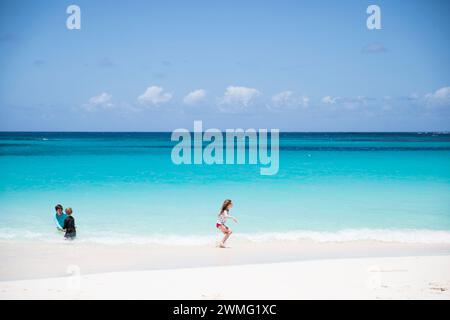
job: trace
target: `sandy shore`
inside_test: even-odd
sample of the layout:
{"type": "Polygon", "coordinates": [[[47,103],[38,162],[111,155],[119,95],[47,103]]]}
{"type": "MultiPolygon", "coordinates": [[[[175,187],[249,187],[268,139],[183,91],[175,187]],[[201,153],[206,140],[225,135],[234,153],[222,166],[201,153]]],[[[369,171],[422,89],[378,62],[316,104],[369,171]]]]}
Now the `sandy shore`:
{"type": "Polygon", "coordinates": [[[0,299],[315,299],[450,299],[450,245],[426,245],[372,242],[321,243],[309,242],[233,243],[231,248],[221,249],[210,246],[104,245],[76,242],[49,243],[17,242],[0,242],[0,299]]]}
{"type": "Polygon", "coordinates": [[[429,245],[407,244],[366,241],[335,243],[320,243],[309,241],[277,241],[257,243],[239,242],[234,240],[230,242],[230,248],[219,249],[212,246],[183,246],[137,245],[128,244],[120,245],[107,245],[79,242],[61,242],[56,243],[34,242],[0,242],[0,281],[45,278],[66,276],[69,269],[77,267],[83,275],[101,273],[131,271],[142,271],[164,269],[223,266],[284,262],[292,262],[327,259],[361,258],[372,257],[428,256],[433,255],[450,255],[450,245],[429,245]]]}
{"type": "Polygon", "coordinates": [[[108,273],[92,275],[76,275],[45,279],[0,282],[0,299],[450,299],[450,256],[357,258],[249,265],[196,268],[108,273]]]}

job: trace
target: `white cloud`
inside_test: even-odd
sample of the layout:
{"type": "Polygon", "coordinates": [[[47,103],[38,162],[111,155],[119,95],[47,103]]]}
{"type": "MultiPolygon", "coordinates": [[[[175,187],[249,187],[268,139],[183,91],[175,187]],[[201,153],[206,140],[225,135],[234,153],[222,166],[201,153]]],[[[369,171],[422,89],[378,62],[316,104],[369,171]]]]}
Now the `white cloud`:
{"type": "Polygon", "coordinates": [[[252,105],[257,97],[261,95],[260,91],[256,89],[252,88],[237,86],[229,86],[226,90],[223,97],[219,101],[219,107],[222,112],[236,113],[240,112],[245,111],[252,105]]]}
{"type": "Polygon", "coordinates": [[[343,97],[335,96],[337,97],[330,96],[326,96],[321,99],[323,104],[333,106],[339,106],[346,109],[350,110],[354,110],[359,109],[359,108],[368,106],[371,102],[375,101],[376,99],[363,96],[351,97],[343,97]]]}
{"type": "Polygon", "coordinates": [[[293,109],[299,107],[307,107],[309,104],[309,98],[306,96],[297,96],[291,91],[283,91],[271,97],[271,104],[267,106],[271,110],[293,109]]]}
{"type": "Polygon", "coordinates": [[[91,97],[88,102],[88,103],[84,104],[82,107],[89,111],[92,111],[96,109],[109,109],[114,107],[114,105],[112,101],[112,95],[108,93],[104,92],[96,96],[91,97]]]}
{"type": "Polygon", "coordinates": [[[420,97],[420,95],[416,93],[411,94],[409,97],[406,97],[410,100],[418,100],[420,97]]]}
{"type": "Polygon", "coordinates": [[[435,107],[450,106],[450,87],[444,87],[439,89],[432,93],[429,93],[424,96],[425,104],[428,107],[435,107]]]}
{"type": "Polygon", "coordinates": [[[322,98],[322,102],[325,104],[336,104],[339,99],[340,101],[340,97],[338,97],[326,96],[322,98]]]}
{"type": "Polygon", "coordinates": [[[200,89],[191,92],[184,97],[183,102],[188,105],[194,105],[198,103],[203,100],[206,96],[206,91],[202,89],[200,89]]]}
{"type": "Polygon", "coordinates": [[[161,104],[165,103],[171,100],[172,98],[172,94],[170,93],[164,92],[164,88],[157,86],[149,86],[143,94],[138,97],[138,101],[141,105],[148,106],[157,106],[161,104]]]}

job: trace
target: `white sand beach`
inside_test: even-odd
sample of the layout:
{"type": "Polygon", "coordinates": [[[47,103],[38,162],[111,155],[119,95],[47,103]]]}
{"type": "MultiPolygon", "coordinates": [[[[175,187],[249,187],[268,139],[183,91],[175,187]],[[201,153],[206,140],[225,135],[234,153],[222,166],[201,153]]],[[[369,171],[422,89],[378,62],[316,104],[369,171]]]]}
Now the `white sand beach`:
{"type": "Polygon", "coordinates": [[[448,245],[436,246],[423,246],[387,243],[298,244],[281,242],[265,244],[240,244],[228,249],[200,246],[196,247],[132,246],[104,246],[76,243],[47,244],[25,243],[0,243],[1,264],[0,299],[450,299],[450,257],[448,245]]]}
{"type": "Polygon", "coordinates": [[[7,299],[450,299],[450,256],[428,256],[430,257],[366,258],[342,259],[219,267],[193,268],[109,273],[30,280],[0,282],[0,299],[7,299]]]}

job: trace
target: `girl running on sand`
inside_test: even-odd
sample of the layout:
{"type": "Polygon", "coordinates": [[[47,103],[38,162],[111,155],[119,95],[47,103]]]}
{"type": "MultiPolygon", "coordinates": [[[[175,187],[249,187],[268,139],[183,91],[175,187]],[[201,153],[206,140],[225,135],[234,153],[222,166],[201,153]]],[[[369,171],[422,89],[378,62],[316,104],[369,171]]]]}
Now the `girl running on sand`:
{"type": "Polygon", "coordinates": [[[222,231],[224,235],[223,239],[222,240],[219,244],[220,249],[221,248],[225,248],[225,243],[232,233],[232,230],[225,224],[227,219],[230,218],[236,223],[238,222],[236,218],[230,215],[229,216],[229,212],[233,206],[233,204],[231,200],[227,199],[228,200],[225,200],[218,215],[218,218],[216,223],[216,227],[222,231]]]}

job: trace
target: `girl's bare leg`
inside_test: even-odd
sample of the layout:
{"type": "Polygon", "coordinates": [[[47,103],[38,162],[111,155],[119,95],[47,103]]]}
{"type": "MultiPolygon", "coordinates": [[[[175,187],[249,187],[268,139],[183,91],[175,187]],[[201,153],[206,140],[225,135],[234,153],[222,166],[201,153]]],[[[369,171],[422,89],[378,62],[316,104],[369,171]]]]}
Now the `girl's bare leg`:
{"type": "Polygon", "coordinates": [[[222,241],[223,244],[225,244],[225,243],[230,236],[232,232],[231,230],[228,230],[224,237],[222,241]]]}

